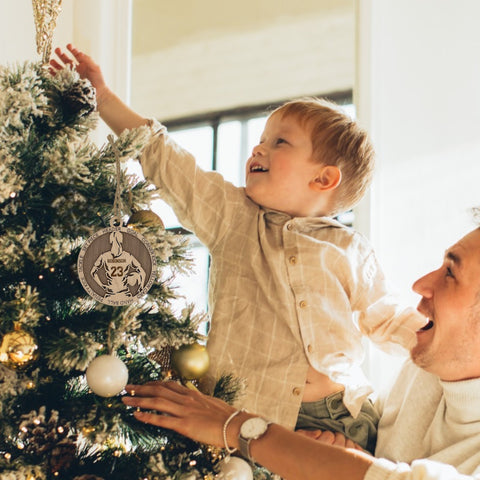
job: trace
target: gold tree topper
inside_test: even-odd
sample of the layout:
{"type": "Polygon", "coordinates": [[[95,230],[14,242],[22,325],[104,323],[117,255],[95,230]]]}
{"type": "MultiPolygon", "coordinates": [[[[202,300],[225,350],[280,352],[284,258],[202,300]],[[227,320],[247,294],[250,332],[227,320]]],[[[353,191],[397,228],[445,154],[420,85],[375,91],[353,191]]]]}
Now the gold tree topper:
{"type": "Polygon", "coordinates": [[[48,64],[51,54],[53,34],[56,24],[57,17],[61,10],[61,4],[62,0],[32,0],[36,32],[36,37],[37,51],[42,57],[43,64],[48,64]]]}

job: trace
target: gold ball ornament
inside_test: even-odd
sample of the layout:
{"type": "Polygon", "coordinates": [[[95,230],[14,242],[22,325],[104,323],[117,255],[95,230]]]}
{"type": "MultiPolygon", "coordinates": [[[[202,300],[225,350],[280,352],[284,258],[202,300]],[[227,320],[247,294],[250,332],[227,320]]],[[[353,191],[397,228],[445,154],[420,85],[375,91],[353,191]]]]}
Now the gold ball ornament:
{"type": "Polygon", "coordinates": [[[184,345],[179,348],[172,351],[171,358],[171,367],[183,380],[198,380],[208,371],[210,363],[208,353],[205,346],[198,343],[194,343],[189,345],[184,345]]]}
{"type": "Polygon", "coordinates": [[[17,370],[25,369],[32,365],[39,357],[39,347],[36,338],[30,333],[17,326],[16,325],[14,331],[8,333],[3,336],[0,347],[0,363],[12,369],[17,370]]]}
{"type": "Polygon", "coordinates": [[[155,227],[165,229],[164,223],[160,217],[152,211],[148,210],[142,210],[133,212],[128,221],[127,225],[133,228],[137,226],[148,227],[155,227]]]}

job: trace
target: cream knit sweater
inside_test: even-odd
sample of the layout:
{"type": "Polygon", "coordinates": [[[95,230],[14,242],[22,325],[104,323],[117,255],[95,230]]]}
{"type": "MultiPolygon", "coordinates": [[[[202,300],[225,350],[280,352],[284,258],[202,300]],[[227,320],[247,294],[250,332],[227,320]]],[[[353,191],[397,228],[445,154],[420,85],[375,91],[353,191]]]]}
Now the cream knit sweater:
{"type": "Polygon", "coordinates": [[[364,480],[453,480],[480,479],[480,379],[476,379],[456,382],[445,382],[417,367],[409,359],[402,369],[394,386],[384,401],[379,401],[378,405],[381,415],[376,452],[377,459],[368,471],[364,480]]]}

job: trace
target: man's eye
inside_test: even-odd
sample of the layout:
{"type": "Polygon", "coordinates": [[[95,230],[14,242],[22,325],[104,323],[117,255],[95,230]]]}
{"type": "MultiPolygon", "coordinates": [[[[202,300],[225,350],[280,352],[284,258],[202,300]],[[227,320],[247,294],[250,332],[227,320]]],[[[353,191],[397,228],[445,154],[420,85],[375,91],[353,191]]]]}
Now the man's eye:
{"type": "Polygon", "coordinates": [[[446,267],[446,276],[449,277],[455,278],[452,271],[450,267],[446,267]]]}
{"type": "Polygon", "coordinates": [[[278,138],[276,143],[279,144],[283,143],[287,143],[285,139],[281,138],[278,138]]]}

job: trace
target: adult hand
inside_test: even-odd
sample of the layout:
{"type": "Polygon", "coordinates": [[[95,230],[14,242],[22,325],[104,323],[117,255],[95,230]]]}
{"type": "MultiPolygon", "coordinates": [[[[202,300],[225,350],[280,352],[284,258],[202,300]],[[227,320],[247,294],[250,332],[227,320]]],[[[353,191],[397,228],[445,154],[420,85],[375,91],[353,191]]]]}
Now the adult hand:
{"type": "Polygon", "coordinates": [[[131,396],[125,396],[121,399],[126,405],[151,411],[155,409],[158,413],[139,411],[134,412],[134,416],[140,421],[161,427],[174,430],[199,442],[222,447],[224,446],[223,433],[223,426],[228,417],[236,410],[221,400],[184,387],[174,382],[168,382],[152,382],[142,385],[127,385],[126,390],[131,396]]]}
{"type": "Polygon", "coordinates": [[[359,445],[355,443],[350,439],[346,437],[341,433],[337,432],[326,431],[318,430],[304,430],[300,429],[296,431],[296,432],[307,437],[312,438],[315,440],[328,445],[333,445],[345,448],[350,448],[362,451],[365,451],[359,445]]]}

